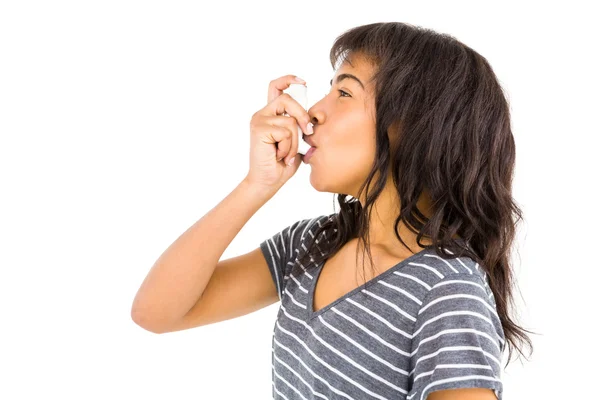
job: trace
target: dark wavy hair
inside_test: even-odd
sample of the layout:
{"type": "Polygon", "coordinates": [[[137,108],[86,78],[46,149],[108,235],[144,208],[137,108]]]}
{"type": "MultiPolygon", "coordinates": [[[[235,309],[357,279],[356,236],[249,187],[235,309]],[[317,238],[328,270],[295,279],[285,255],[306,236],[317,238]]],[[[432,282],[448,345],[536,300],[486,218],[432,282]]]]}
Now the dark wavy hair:
{"type": "Polygon", "coordinates": [[[376,154],[371,171],[359,190],[358,199],[365,190],[365,206],[348,194],[336,194],[340,209],[335,217],[320,225],[306,251],[298,257],[301,264],[315,267],[337,251],[352,238],[360,238],[373,266],[368,237],[370,214],[375,201],[383,190],[390,169],[400,200],[400,212],[395,221],[395,233],[402,244],[411,251],[398,234],[398,225],[401,221],[416,235],[419,247],[435,247],[436,254],[446,259],[465,255],[479,263],[488,275],[508,347],[510,363],[513,347],[523,354],[518,342],[527,342],[532,354],[533,346],[526,332],[533,333],[518,326],[509,316],[509,306],[514,307],[512,288],[514,281],[510,260],[517,222],[523,219],[522,212],[512,197],[512,183],[515,160],[515,142],[511,131],[509,105],[495,74],[485,58],[450,35],[399,22],[369,24],[352,28],[336,38],[330,52],[330,61],[333,68],[345,61],[350,63],[354,54],[363,56],[375,65],[376,154]],[[417,201],[424,190],[432,199],[431,218],[427,218],[417,207],[417,201]],[[432,239],[432,246],[420,244],[423,235],[432,239]],[[322,233],[328,238],[326,246],[317,240],[322,233]],[[376,175],[377,180],[371,193],[369,188],[376,175]]]}

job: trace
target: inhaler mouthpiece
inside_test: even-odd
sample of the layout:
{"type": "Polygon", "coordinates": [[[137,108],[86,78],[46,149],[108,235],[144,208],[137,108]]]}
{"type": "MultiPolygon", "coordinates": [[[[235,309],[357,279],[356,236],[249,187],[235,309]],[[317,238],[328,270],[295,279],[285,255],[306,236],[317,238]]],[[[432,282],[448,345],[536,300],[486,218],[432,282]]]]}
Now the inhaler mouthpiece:
{"type": "MultiPolygon", "coordinates": [[[[289,88],[283,91],[288,94],[302,106],[307,111],[307,87],[303,84],[290,84],[289,88]]],[[[303,140],[303,132],[299,125],[298,127],[298,153],[305,155],[311,147],[310,145],[303,140]]],[[[289,116],[286,112],[284,115],[289,116]]]]}

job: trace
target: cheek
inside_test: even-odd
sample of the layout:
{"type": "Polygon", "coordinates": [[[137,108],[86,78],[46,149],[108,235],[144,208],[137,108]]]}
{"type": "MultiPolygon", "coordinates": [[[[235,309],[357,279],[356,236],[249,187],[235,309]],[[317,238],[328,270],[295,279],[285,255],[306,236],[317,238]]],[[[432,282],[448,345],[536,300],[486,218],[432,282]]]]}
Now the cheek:
{"type": "Polygon", "coordinates": [[[367,177],[372,167],[375,154],[375,142],[374,137],[369,137],[355,128],[348,137],[337,136],[340,140],[326,142],[321,153],[313,158],[310,179],[311,184],[317,191],[337,193],[348,193],[353,194],[367,177]]]}
{"type": "Polygon", "coordinates": [[[365,179],[372,167],[375,154],[375,143],[370,140],[355,138],[356,139],[347,141],[343,147],[341,147],[339,152],[336,152],[335,160],[336,170],[340,171],[340,174],[348,176],[351,179],[365,179]]]}
{"type": "Polygon", "coordinates": [[[368,118],[364,113],[357,110],[351,113],[347,113],[334,121],[330,121],[335,130],[324,144],[318,163],[328,167],[324,170],[334,170],[341,175],[354,179],[366,177],[371,169],[375,155],[376,142],[375,141],[375,127],[373,121],[368,118]]]}

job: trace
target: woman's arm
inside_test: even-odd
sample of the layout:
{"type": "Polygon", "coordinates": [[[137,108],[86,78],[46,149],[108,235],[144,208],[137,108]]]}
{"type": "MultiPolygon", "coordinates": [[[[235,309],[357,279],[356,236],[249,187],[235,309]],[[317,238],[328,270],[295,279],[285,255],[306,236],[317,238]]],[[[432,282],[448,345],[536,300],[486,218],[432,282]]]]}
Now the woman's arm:
{"type": "Polygon", "coordinates": [[[267,191],[249,183],[244,179],[228,196],[176,239],[160,256],[142,283],[133,302],[131,313],[132,319],[141,326],[156,327],[167,327],[180,320],[196,303],[204,291],[223,253],[235,237],[252,216],[274,195],[274,191],[267,191]]]}

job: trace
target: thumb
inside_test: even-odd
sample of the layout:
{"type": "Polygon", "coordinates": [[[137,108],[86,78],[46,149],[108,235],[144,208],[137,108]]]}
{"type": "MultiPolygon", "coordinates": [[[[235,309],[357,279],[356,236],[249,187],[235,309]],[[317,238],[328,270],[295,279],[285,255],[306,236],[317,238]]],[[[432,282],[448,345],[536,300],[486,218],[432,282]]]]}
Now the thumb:
{"type": "Polygon", "coordinates": [[[299,153],[293,157],[293,162],[292,160],[291,164],[285,166],[287,172],[289,171],[292,175],[296,172],[302,162],[302,158],[301,160],[302,155],[299,153]]]}

